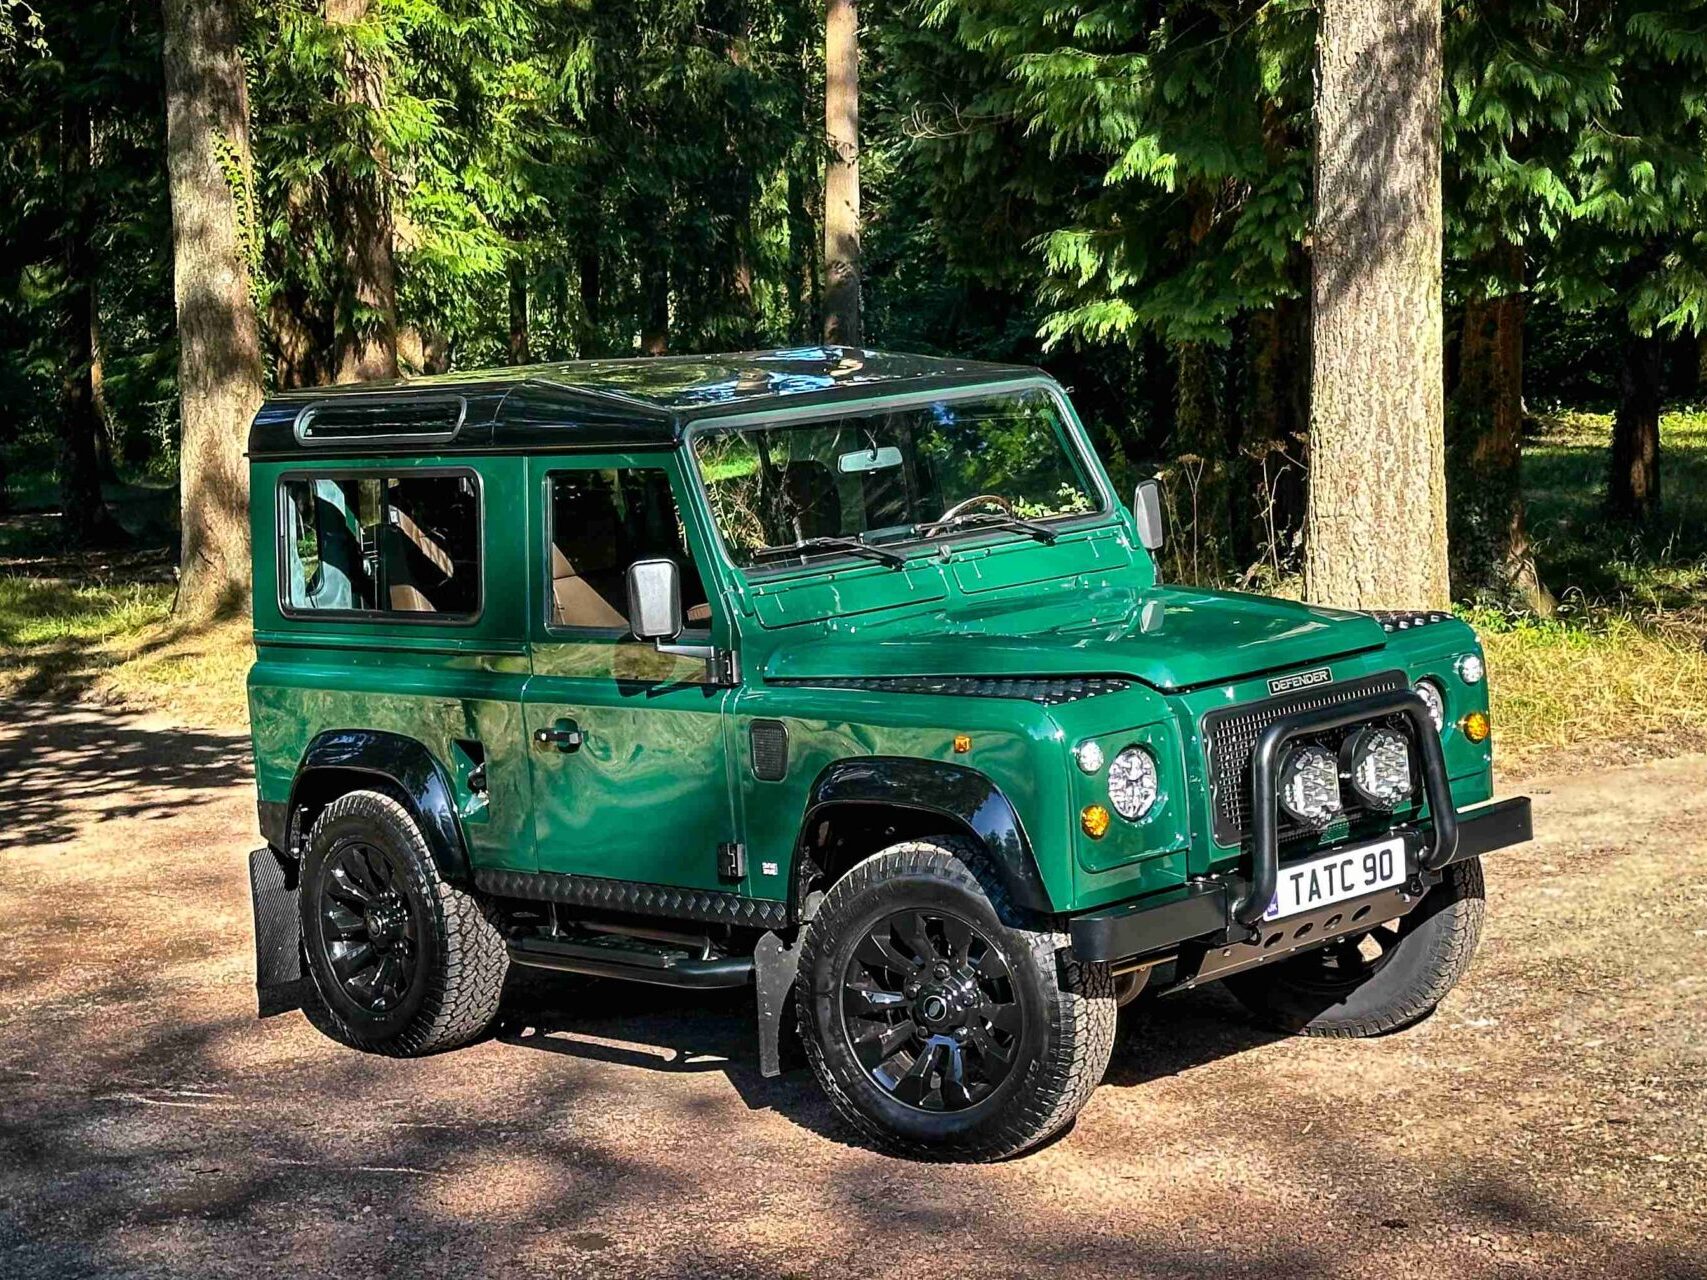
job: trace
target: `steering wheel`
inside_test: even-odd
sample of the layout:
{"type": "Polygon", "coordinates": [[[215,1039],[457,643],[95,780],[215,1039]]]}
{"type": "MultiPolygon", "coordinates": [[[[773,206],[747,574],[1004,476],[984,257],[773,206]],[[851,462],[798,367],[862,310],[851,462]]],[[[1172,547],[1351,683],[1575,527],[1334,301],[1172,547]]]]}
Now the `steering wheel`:
{"type": "MultiPolygon", "coordinates": [[[[986,493],[971,497],[953,505],[943,512],[931,525],[940,526],[949,521],[980,505],[992,505],[1011,518],[1017,514],[1011,501],[999,494],[986,493]]],[[[938,527],[932,530],[927,536],[932,537],[939,536],[947,530],[938,527]]]]}

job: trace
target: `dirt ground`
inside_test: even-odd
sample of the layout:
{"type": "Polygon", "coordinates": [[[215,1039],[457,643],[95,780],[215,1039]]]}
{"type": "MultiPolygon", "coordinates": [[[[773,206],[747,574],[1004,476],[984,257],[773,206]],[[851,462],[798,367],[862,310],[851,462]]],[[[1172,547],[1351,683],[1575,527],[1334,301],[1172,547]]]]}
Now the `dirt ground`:
{"type": "Polygon", "coordinates": [[[432,1060],[399,1063],[356,1055],[319,1038],[297,1014],[256,1021],[244,856],[256,841],[244,738],[114,712],[0,704],[0,770],[7,797],[0,854],[0,1276],[366,1274],[830,1277],[848,1275],[1650,1276],[1707,1278],[1707,775],[1705,756],[1526,783],[1537,804],[1537,842],[1488,860],[1489,925],[1470,980],[1420,1029],[1374,1042],[1320,1042],[1266,1037],[1214,988],[1130,1012],[1107,1081],[1068,1135],[1035,1154],[994,1167],[919,1166],[853,1146],[803,1070],[771,1082],[758,1077],[748,1003],[587,981],[533,980],[515,994],[520,1031],[432,1060]]]}

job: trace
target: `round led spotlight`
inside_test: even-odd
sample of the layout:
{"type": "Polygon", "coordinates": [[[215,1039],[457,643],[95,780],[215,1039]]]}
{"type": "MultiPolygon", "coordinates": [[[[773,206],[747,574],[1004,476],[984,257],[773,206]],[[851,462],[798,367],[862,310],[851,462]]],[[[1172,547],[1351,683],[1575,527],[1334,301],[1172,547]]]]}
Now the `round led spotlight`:
{"type": "Polygon", "coordinates": [[[1281,807],[1297,821],[1314,828],[1326,827],[1343,813],[1339,761],[1332,752],[1314,743],[1297,744],[1289,749],[1281,764],[1279,792],[1281,807]]]}
{"type": "Polygon", "coordinates": [[[1104,752],[1096,741],[1087,741],[1078,745],[1073,752],[1077,765],[1084,773],[1094,775],[1102,769],[1104,762],[1104,752]]]}
{"type": "Polygon", "coordinates": [[[1401,734],[1388,727],[1370,726],[1359,730],[1346,739],[1341,751],[1341,765],[1358,797],[1371,808],[1387,811],[1397,808],[1414,794],[1415,786],[1411,766],[1409,744],[1401,734]]]}
{"type": "Polygon", "coordinates": [[[1429,714],[1438,732],[1444,729],[1446,720],[1444,695],[1438,683],[1431,679],[1426,678],[1417,682],[1415,690],[1428,706],[1429,714]]]}
{"type": "Polygon", "coordinates": [[[1472,686],[1479,683],[1485,678],[1485,664],[1483,658],[1478,653],[1469,653],[1460,657],[1456,664],[1456,669],[1461,681],[1472,686]]]}
{"type": "Polygon", "coordinates": [[[1130,821],[1142,817],[1153,807],[1159,792],[1159,782],[1155,760],[1145,748],[1132,744],[1118,753],[1108,768],[1108,788],[1111,802],[1119,815],[1130,821]]]}

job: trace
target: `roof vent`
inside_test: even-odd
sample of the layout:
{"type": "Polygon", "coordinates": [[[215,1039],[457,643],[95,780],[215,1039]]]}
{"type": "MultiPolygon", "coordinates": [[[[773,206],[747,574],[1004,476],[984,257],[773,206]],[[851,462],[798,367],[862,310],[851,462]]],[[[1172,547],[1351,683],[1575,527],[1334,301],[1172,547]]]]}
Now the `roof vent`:
{"type": "Polygon", "coordinates": [[[455,439],[467,416],[467,398],[456,396],[405,398],[352,396],[318,401],[307,406],[295,417],[294,434],[299,445],[307,447],[371,442],[388,445],[410,445],[447,444],[455,439]]]}

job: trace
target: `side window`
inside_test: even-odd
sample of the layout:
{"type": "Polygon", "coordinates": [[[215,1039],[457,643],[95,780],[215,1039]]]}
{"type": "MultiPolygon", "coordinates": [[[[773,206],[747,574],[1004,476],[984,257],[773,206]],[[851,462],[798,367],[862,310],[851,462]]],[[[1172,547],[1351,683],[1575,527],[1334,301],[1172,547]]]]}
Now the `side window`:
{"type": "Polygon", "coordinates": [[[471,618],[480,608],[480,500],[475,478],[462,475],[292,476],[281,485],[281,604],[286,612],[354,612],[375,614],[434,615],[450,621],[471,618]]]}
{"type": "Polygon", "coordinates": [[[555,628],[627,631],[627,567],[638,559],[671,558],[680,570],[687,628],[708,628],[710,611],[702,578],[689,553],[679,513],[665,472],[655,468],[556,472],[549,477],[549,624],[555,628]]]}

